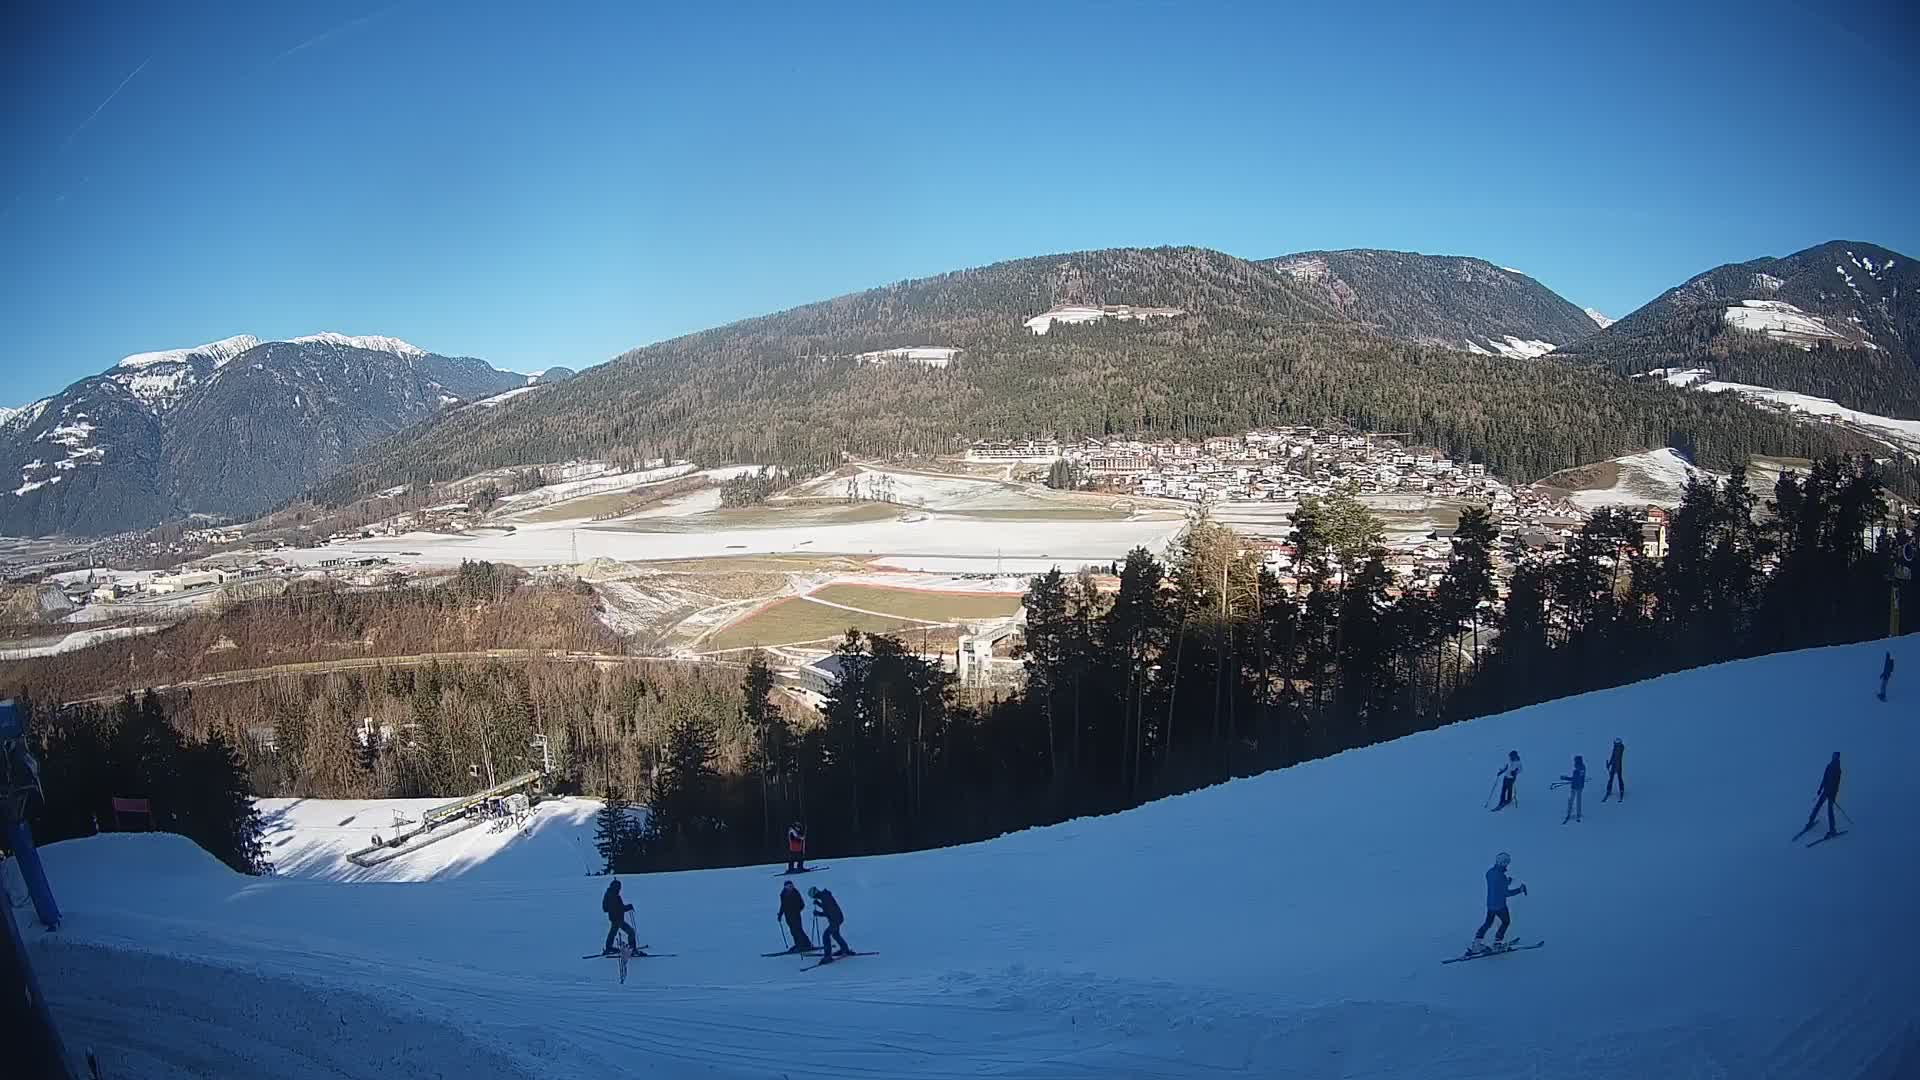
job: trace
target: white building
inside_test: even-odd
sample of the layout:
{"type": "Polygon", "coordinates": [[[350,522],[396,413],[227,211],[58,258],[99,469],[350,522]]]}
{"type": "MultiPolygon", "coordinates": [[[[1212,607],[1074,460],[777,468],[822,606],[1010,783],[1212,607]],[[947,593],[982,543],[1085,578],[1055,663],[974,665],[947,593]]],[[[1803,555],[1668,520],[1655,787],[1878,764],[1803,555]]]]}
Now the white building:
{"type": "Polygon", "coordinates": [[[1101,305],[1070,304],[1060,305],[1025,321],[1026,327],[1036,335],[1045,335],[1055,323],[1071,325],[1095,322],[1108,318],[1130,321],[1159,317],[1173,317],[1186,314],[1182,309],[1121,304],[1101,305]]]}
{"type": "Polygon", "coordinates": [[[908,346],[860,353],[857,357],[860,361],[876,364],[885,364],[901,361],[936,368],[944,368],[950,365],[962,351],[956,347],[922,346],[908,346]]]}

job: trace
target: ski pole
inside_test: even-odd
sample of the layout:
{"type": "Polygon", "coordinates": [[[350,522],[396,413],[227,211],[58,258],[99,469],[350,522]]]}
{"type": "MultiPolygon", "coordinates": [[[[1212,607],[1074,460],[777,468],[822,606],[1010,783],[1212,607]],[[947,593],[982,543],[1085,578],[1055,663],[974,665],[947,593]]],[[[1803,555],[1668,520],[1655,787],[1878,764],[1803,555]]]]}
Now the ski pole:
{"type": "Polygon", "coordinates": [[[1491,802],[1494,794],[1498,789],[1501,778],[1501,776],[1497,774],[1494,782],[1485,800],[1483,800],[1483,808],[1487,807],[1491,802]]]}
{"type": "Polygon", "coordinates": [[[784,947],[791,949],[794,943],[790,939],[788,932],[783,923],[779,924],[779,933],[784,947]]]}
{"type": "Polygon", "coordinates": [[[1839,810],[1841,815],[1847,822],[1851,828],[1854,824],[1850,816],[1839,803],[1835,799],[1832,804],[1839,810]]]}

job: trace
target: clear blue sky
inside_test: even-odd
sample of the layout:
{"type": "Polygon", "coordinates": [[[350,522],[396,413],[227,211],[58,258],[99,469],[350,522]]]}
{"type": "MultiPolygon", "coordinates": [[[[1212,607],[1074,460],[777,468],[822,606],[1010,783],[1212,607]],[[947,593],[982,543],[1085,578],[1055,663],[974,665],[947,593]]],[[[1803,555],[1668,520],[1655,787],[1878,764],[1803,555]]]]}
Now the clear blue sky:
{"type": "Polygon", "coordinates": [[[1478,256],[1528,272],[1569,298],[1619,316],[1700,269],[1840,238],[1875,241],[1920,257],[1916,5],[1895,3],[1424,4],[881,4],[513,4],[418,0],[391,4],[13,4],[0,21],[0,403],[23,404],[131,353],[250,333],[271,339],[326,329],[383,334],[521,369],[597,364],[626,348],[745,316],[905,278],[1027,255],[1119,245],[1200,244],[1255,258],[1309,248],[1373,246],[1478,256]]]}

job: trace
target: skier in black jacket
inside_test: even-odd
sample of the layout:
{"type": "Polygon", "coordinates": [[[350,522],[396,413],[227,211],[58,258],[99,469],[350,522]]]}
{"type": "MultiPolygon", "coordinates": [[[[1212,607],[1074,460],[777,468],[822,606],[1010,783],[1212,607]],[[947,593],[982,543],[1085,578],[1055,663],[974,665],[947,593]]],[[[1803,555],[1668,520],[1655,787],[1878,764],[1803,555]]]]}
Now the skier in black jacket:
{"type": "Polygon", "coordinates": [[[838,943],[840,956],[852,955],[853,951],[840,933],[840,927],[844,921],[844,914],[830,890],[815,888],[808,889],[808,895],[813,899],[815,906],[814,914],[827,919],[827,926],[822,938],[822,964],[831,962],[835,956],[834,945],[838,943]]]}
{"type": "Polygon", "coordinates": [[[806,904],[792,881],[786,881],[781,889],[779,910],[776,915],[776,921],[784,921],[791,934],[792,941],[789,952],[809,952],[813,947],[802,923],[802,916],[806,904]]]}
{"type": "Polygon", "coordinates": [[[1603,801],[1607,801],[1612,797],[1616,780],[1619,785],[1619,797],[1623,802],[1625,795],[1625,788],[1623,767],[1624,745],[1621,739],[1615,738],[1607,765],[1607,786],[1603,801]]]}
{"type": "Polygon", "coordinates": [[[603,895],[602,909],[611,922],[603,948],[604,954],[613,954],[617,934],[624,930],[630,950],[637,953],[639,949],[634,929],[625,915],[633,910],[633,905],[624,902],[621,891],[621,882],[615,878],[609,885],[603,895]]]}
{"type": "Polygon", "coordinates": [[[1801,834],[1812,829],[1822,806],[1826,807],[1829,827],[1825,837],[1833,837],[1837,832],[1834,817],[1835,802],[1840,785],[1842,771],[1840,760],[1840,753],[1836,751],[1825,769],[1818,789],[1816,801],[1801,834]]]}

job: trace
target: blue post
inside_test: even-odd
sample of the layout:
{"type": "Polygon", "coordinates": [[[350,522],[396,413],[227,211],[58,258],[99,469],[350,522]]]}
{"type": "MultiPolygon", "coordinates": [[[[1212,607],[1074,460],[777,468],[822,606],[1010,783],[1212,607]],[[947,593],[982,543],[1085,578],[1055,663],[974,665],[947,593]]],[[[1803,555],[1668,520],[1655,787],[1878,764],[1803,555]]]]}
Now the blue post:
{"type": "Polygon", "coordinates": [[[8,840],[42,925],[49,930],[58,929],[61,916],[34,845],[29,824],[23,820],[8,824],[8,840]]]}
{"type": "Polygon", "coordinates": [[[0,817],[4,817],[7,838],[43,926],[50,930],[58,928],[60,915],[35,847],[26,815],[28,791],[37,788],[37,769],[25,742],[23,719],[13,699],[0,700],[0,749],[7,757],[4,766],[10,782],[8,790],[0,791],[0,817]]]}

